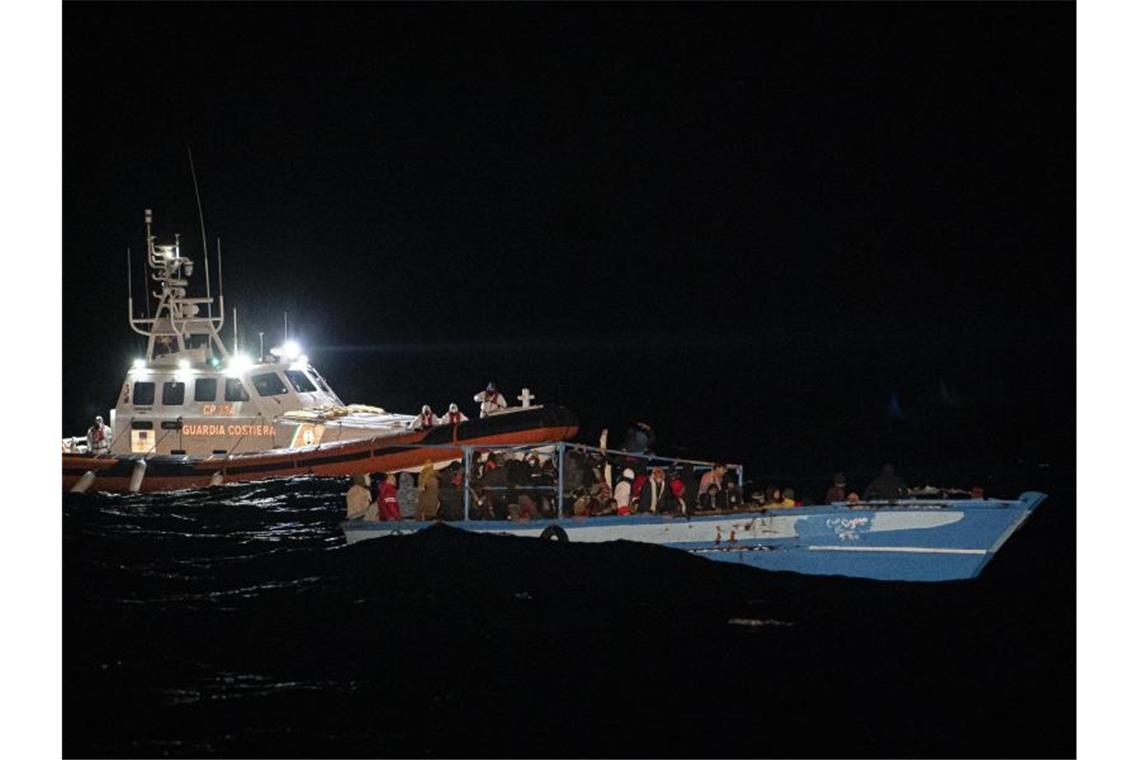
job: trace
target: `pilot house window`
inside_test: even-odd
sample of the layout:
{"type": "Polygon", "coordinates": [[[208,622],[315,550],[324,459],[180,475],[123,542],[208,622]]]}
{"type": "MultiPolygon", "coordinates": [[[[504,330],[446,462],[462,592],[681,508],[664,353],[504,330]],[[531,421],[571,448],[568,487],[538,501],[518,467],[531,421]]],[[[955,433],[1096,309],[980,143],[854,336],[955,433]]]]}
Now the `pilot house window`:
{"type": "Polygon", "coordinates": [[[260,396],[269,396],[286,394],[288,391],[284,384],[276,373],[270,372],[252,376],[252,380],[260,396]]]}
{"type": "Polygon", "coordinates": [[[200,378],[195,381],[194,402],[212,402],[216,400],[217,390],[217,378],[200,378]]]}
{"type": "Polygon", "coordinates": [[[242,383],[240,378],[227,378],[225,384],[225,401],[230,402],[245,401],[249,401],[249,396],[242,383]]]}
{"type": "Polygon", "coordinates": [[[315,392],[317,389],[313,383],[308,378],[303,371],[297,370],[288,370],[284,373],[297,392],[304,393],[308,393],[315,392]]]}
{"type": "Polygon", "coordinates": [[[133,392],[134,406],[148,406],[153,405],[155,396],[155,383],[151,382],[135,382],[133,392]]]}
{"type": "Polygon", "coordinates": [[[180,406],[184,403],[185,391],[185,383],[177,381],[170,381],[163,384],[162,404],[168,406],[180,406]]]}

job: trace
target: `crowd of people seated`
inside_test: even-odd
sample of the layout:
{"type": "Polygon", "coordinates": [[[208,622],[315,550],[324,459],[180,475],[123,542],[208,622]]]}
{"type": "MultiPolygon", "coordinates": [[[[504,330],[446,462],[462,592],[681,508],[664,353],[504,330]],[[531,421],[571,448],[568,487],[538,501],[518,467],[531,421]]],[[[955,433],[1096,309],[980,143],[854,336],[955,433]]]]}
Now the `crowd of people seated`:
{"type": "MultiPolygon", "coordinates": [[[[473,461],[469,480],[465,478],[462,462],[452,462],[438,471],[430,460],[415,474],[409,472],[355,476],[347,497],[349,519],[380,520],[463,520],[465,487],[469,488],[469,520],[517,520],[558,517],[558,483],[557,456],[533,451],[482,452],[473,461]]],[[[622,454],[568,449],[563,458],[564,515],[577,517],[606,515],[667,514],[684,516],[767,506],[783,506],[785,502],[747,501],[734,473],[720,463],[699,477],[692,463],[667,468],[622,454]]],[[[779,489],[769,489],[770,494],[780,495],[779,489]]]]}
{"type": "MultiPolygon", "coordinates": [[[[465,488],[469,488],[468,520],[521,520],[558,517],[559,477],[556,454],[527,451],[480,452],[472,462],[470,477],[466,479],[462,462],[452,462],[438,471],[429,459],[416,474],[409,472],[356,476],[347,497],[349,519],[380,520],[463,520],[465,513],[465,488]]],[[[697,467],[690,463],[665,465],[623,452],[604,453],[594,450],[566,449],[563,460],[563,516],[656,515],[687,516],[759,509],[786,509],[805,506],[792,487],[769,486],[746,497],[739,481],[739,473],[719,463],[697,475],[697,467]]],[[[908,496],[907,486],[888,464],[863,492],[864,499],[896,499],[908,496]]],[[[860,494],[847,488],[846,478],[838,473],[821,503],[860,502],[860,494]]]]}

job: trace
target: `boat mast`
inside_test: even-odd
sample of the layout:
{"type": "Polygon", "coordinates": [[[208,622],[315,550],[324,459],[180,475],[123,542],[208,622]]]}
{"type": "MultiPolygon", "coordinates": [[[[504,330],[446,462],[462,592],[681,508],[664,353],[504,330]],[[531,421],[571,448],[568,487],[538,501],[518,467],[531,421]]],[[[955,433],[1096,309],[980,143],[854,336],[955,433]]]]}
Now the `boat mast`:
{"type": "Polygon", "coordinates": [[[146,264],[150,271],[149,278],[160,285],[160,291],[147,296],[148,308],[150,295],[154,295],[159,301],[153,317],[137,318],[133,313],[133,293],[129,298],[129,323],[134,331],[147,337],[146,361],[163,364],[184,361],[201,364],[206,362],[212,351],[216,350],[224,360],[229,354],[219,336],[224,317],[212,317],[212,297],[200,298],[186,296],[189,280],[193,273],[193,261],[181,255],[179,235],[175,236],[175,245],[157,245],[152,229],[152,213],[148,208],[145,213],[147,251],[146,264]],[[188,340],[193,336],[206,336],[206,345],[187,345],[188,340]],[[199,316],[202,305],[211,306],[208,314],[199,316]],[[160,344],[163,349],[156,353],[156,347],[160,344]]]}

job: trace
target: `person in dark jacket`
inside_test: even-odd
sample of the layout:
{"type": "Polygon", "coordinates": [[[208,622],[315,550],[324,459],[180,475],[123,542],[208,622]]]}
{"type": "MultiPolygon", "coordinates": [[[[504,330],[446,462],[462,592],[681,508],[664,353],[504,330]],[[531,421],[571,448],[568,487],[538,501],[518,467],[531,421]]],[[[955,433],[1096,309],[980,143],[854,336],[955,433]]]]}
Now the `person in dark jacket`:
{"type": "Polygon", "coordinates": [[[655,513],[667,511],[666,504],[666,494],[668,489],[662,467],[654,467],[650,476],[643,483],[639,491],[639,513],[655,513]]]}
{"type": "Polygon", "coordinates": [[[655,437],[652,428],[647,424],[643,422],[639,422],[627,430],[625,441],[622,446],[622,450],[634,453],[651,453],[655,442],[655,437]]]}
{"type": "Polygon", "coordinates": [[[732,510],[738,510],[743,507],[743,503],[741,491],[737,487],[736,481],[731,479],[724,480],[724,489],[720,495],[723,502],[722,508],[732,510]]]}
{"type": "Polygon", "coordinates": [[[863,495],[864,499],[896,499],[908,497],[909,493],[905,482],[895,474],[895,470],[893,464],[885,464],[881,474],[869,484],[863,495]]]}
{"type": "Polygon", "coordinates": [[[485,464],[481,484],[484,489],[484,495],[488,502],[488,506],[495,519],[502,520],[508,519],[508,514],[506,496],[506,488],[508,484],[506,469],[500,459],[499,455],[495,454],[490,456],[485,464]]]}
{"type": "Polygon", "coordinates": [[[713,510],[721,508],[722,504],[721,493],[719,488],[715,483],[708,486],[707,490],[698,497],[698,508],[701,510],[713,510]]]}
{"type": "Polygon", "coordinates": [[[440,472],[439,485],[440,514],[444,520],[451,521],[463,519],[463,494],[464,482],[462,465],[454,464],[449,466],[440,472]]]}
{"type": "Polygon", "coordinates": [[[674,471],[669,482],[669,493],[672,498],[667,498],[667,511],[676,512],[682,515],[686,515],[690,513],[690,507],[686,494],[686,489],[684,481],[679,472],[674,471]]]}
{"type": "Polygon", "coordinates": [[[837,473],[834,477],[832,486],[828,490],[824,499],[824,504],[828,504],[842,502],[846,502],[846,483],[845,476],[841,473],[837,473]]]}
{"type": "Polygon", "coordinates": [[[588,487],[591,483],[587,476],[589,468],[585,454],[575,450],[565,451],[563,466],[564,470],[564,478],[563,487],[567,493],[583,488],[588,487]]]}

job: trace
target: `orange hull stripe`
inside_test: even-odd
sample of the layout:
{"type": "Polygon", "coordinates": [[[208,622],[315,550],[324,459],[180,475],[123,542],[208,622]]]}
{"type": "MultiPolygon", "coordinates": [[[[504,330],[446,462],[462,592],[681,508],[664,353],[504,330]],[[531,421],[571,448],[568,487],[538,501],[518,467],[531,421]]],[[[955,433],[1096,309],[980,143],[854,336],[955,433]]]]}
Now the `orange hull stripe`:
{"type": "MultiPolygon", "coordinates": [[[[185,475],[169,476],[156,475],[144,477],[141,490],[145,492],[207,487],[214,472],[221,471],[225,483],[241,482],[299,475],[341,476],[410,468],[422,465],[426,459],[438,460],[462,458],[462,450],[457,446],[440,445],[432,448],[413,449],[345,461],[307,465],[297,464],[298,454],[276,454],[264,457],[249,456],[234,460],[205,461],[196,463],[194,472],[185,475]],[[229,469],[278,463],[282,466],[253,472],[229,473],[229,469]]],[[[463,446],[492,447],[555,442],[573,437],[577,432],[577,426],[534,429],[479,437],[463,441],[463,446]]],[[[71,456],[63,460],[70,469],[95,470],[96,478],[91,490],[112,491],[127,491],[130,476],[100,476],[99,472],[115,465],[116,459],[71,456]]],[[[401,436],[381,439],[367,439],[332,449],[337,454],[350,454],[355,451],[394,447],[413,443],[423,436],[401,436]]],[[[81,475],[63,474],[63,489],[68,490],[80,479],[81,475]]]]}

